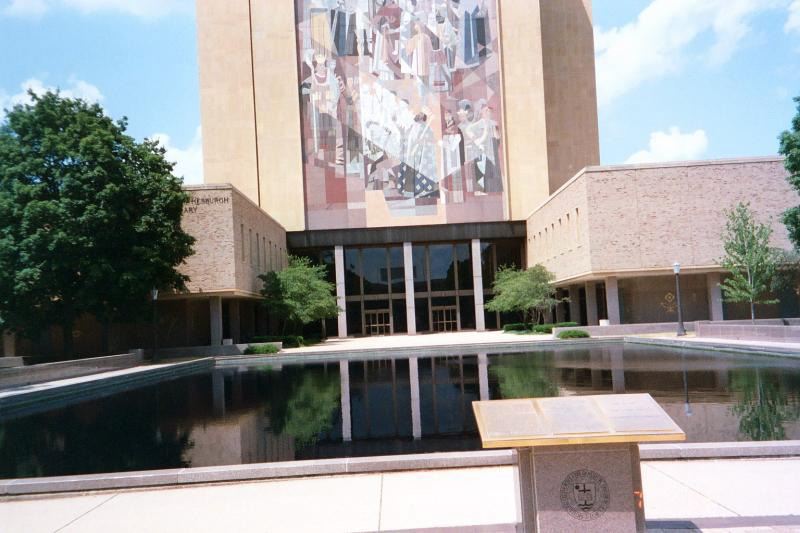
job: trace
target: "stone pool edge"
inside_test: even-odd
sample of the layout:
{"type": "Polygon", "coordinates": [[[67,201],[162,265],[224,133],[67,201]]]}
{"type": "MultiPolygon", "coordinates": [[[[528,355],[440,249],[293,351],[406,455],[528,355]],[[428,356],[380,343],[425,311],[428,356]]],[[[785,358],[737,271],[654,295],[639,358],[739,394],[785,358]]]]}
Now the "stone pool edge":
{"type": "Polygon", "coordinates": [[[741,355],[753,355],[796,359],[800,358],[800,352],[792,348],[783,348],[758,344],[757,340],[749,341],[745,344],[736,344],[711,340],[706,341],[695,339],[689,341],[676,338],[653,338],[634,336],[626,336],[621,339],[627,344],[644,345],[672,348],[679,348],[730,353],[741,355]]]}
{"type": "MultiPolygon", "coordinates": [[[[471,452],[454,452],[393,456],[380,456],[206,467],[39,478],[0,480],[0,498],[34,496],[48,494],[174,486],[321,476],[499,466],[516,466],[517,455],[515,450],[488,450],[471,452]]],[[[771,441],[767,442],[747,442],[640,445],[641,459],[645,461],[772,458],[800,457],[800,441],[771,441]]]]}

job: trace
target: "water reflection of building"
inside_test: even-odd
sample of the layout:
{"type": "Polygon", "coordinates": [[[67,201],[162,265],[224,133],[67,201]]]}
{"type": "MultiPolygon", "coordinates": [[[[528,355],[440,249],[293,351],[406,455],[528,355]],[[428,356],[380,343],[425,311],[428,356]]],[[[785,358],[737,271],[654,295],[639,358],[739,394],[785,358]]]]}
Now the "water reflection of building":
{"type": "MultiPolygon", "coordinates": [[[[587,349],[561,349],[554,353],[490,355],[486,354],[378,360],[344,360],[306,368],[283,366],[254,377],[234,370],[216,370],[211,381],[214,411],[192,429],[191,438],[196,445],[185,455],[194,466],[335,457],[478,449],[479,445],[471,404],[474,400],[517,397],[650,392],[694,442],[750,440],[755,437],[742,431],[739,415],[733,410],[743,399],[735,384],[755,372],[752,362],[742,358],[701,355],[682,356],[673,352],[647,348],[634,357],[618,345],[587,349]],[[267,390],[277,388],[288,392],[288,405],[303,387],[285,384],[300,379],[284,375],[291,370],[296,377],[307,371],[316,374],[330,389],[332,380],[336,385],[334,393],[316,404],[303,396],[303,412],[285,410],[273,404],[267,390]],[[291,435],[293,424],[284,422],[287,417],[318,425],[304,435],[291,435]]],[[[800,390],[780,385],[781,373],[762,369],[760,380],[780,389],[790,404],[798,405],[800,390]]],[[[780,422],[787,438],[800,438],[800,423],[788,416],[780,422]]]]}

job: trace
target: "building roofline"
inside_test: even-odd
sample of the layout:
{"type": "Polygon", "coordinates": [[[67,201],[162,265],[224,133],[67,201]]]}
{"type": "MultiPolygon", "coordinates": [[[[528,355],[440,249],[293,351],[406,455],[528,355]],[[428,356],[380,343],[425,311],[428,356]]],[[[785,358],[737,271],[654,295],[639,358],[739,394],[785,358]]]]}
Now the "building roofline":
{"type": "Polygon", "coordinates": [[[673,161],[667,162],[588,166],[580,170],[571,178],[549,196],[541,203],[531,210],[525,219],[527,221],[535,213],[544,207],[564,190],[587,173],[630,170],[643,170],[665,168],[694,167],[728,165],[756,163],[783,162],[784,156],[762,156],[700,160],[673,161]]]}
{"type": "Polygon", "coordinates": [[[286,228],[272,216],[261,207],[259,206],[240,190],[230,183],[218,183],[216,184],[197,184],[183,185],[183,190],[188,191],[219,190],[231,190],[235,192],[251,205],[253,207],[257,209],[271,221],[280,227],[285,232],[286,228]]]}

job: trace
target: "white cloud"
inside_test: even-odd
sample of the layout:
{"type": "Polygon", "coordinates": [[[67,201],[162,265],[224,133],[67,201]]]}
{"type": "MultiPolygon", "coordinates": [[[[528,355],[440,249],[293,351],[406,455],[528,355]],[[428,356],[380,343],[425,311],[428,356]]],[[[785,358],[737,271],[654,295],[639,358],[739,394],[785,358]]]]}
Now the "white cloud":
{"type": "Polygon", "coordinates": [[[619,97],[648,81],[679,71],[684,64],[699,57],[691,53],[690,46],[708,33],[714,37],[711,45],[698,56],[714,66],[727,62],[750,30],[750,21],[756,15],[766,10],[785,7],[788,0],[652,0],[633,23],[609,29],[596,28],[598,98],[601,106],[609,104],[619,97]]]}
{"type": "Polygon", "coordinates": [[[30,103],[29,90],[40,96],[48,91],[54,92],[59,89],[62,96],[70,98],[80,98],[90,103],[100,103],[105,97],[97,86],[75,77],[70,77],[66,86],[62,87],[48,86],[40,78],[31,78],[20,84],[20,90],[17,94],[9,95],[0,91],[0,120],[5,114],[4,109],[9,109],[15,105],[30,103]]]}
{"type": "Polygon", "coordinates": [[[706,132],[700,129],[692,133],[683,134],[678,127],[673,127],[667,132],[652,132],[650,138],[649,149],[640,151],[630,156],[626,162],[630,164],[693,160],[701,158],[707,149],[709,142],[706,132]]]}
{"type": "Polygon", "coordinates": [[[785,26],[785,31],[788,33],[792,32],[796,32],[800,33],[800,0],[794,0],[789,7],[789,17],[787,22],[785,26]]]}
{"type": "Polygon", "coordinates": [[[166,159],[177,164],[173,172],[176,176],[183,177],[185,184],[198,184],[203,183],[202,133],[200,127],[198,127],[194,136],[189,145],[185,148],[179,148],[173,145],[169,135],[162,133],[157,133],[150,137],[154,140],[158,140],[162,146],[167,150],[166,159]]]}
{"type": "Polygon", "coordinates": [[[0,0],[0,10],[6,15],[26,17],[37,17],[42,15],[50,9],[56,7],[64,7],[77,10],[83,13],[91,13],[103,11],[114,11],[146,18],[155,18],[174,13],[186,12],[191,13],[193,8],[193,0],[0,0]]]}

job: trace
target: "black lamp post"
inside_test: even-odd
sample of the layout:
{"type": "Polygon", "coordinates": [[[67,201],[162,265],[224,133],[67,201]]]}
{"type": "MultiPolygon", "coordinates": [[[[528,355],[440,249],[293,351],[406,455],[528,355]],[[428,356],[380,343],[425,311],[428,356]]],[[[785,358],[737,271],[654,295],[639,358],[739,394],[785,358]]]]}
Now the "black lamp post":
{"type": "Polygon", "coordinates": [[[681,266],[679,262],[674,262],[673,269],[675,274],[676,284],[676,298],[678,319],[678,323],[677,336],[686,336],[686,331],[683,321],[682,308],[681,302],[680,273],[681,266]]]}
{"type": "Polygon", "coordinates": [[[158,289],[152,288],[150,292],[153,308],[153,355],[152,359],[154,363],[157,361],[158,337],[158,312],[157,303],[158,293],[158,289]]]}

